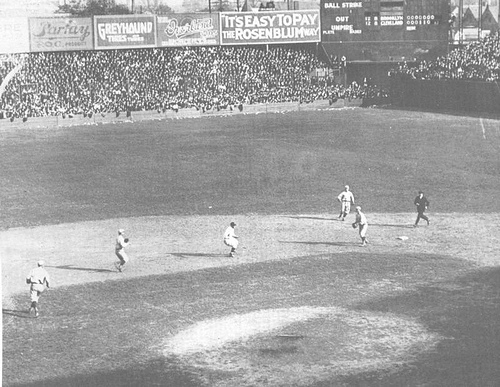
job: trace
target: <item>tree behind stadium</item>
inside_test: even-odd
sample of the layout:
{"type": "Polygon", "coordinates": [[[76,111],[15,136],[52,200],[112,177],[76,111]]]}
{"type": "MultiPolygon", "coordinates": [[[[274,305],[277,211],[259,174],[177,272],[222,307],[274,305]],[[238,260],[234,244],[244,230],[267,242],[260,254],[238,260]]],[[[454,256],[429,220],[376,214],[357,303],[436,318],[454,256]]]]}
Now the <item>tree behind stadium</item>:
{"type": "Polygon", "coordinates": [[[126,5],[116,4],[115,0],[70,0],[65,4],[59,6],[59,9],[55,12],[69,14],[76,16],[86,17],[96,15],[109,15],[130,14],[132,13],[126,5]]]}

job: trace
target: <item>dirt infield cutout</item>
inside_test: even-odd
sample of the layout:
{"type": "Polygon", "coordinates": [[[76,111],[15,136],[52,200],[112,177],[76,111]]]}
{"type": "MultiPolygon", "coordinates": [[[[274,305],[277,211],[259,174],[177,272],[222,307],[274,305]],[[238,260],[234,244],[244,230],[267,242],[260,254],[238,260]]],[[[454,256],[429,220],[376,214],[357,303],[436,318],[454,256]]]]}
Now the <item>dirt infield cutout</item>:
{"type": "Polygon", "coordinates": [[[233,377],[226,381],[227,385],[250,385],[258,378],[263,378],[272,385],[294,385],[324,380],[330,377],[394,367],[409,362],[418,355],[435,347],[443,337],[428,330],[418,322],[405,317],[362,311],[355,311],[334,307],[305,307],[259,310],[245,314],[231,315],[199,322],[165,341],[162,352],[166,356],[177,356],[188,365],[203,369],[233,373],[233,377]]]}
{"type": "MultiPolygon", "coordinates": [[[[55,287],[92,282],[200,269],[291,258],[296,256],[360,251],[358,233],[329,214],[283,215],[193,216],[165,216],[128,218],[11,229],[0,232],[0,255],[2,259],[2,297],[4,305],[9,305],[11,295],[21,292],[27,292],[24,277],[39,259],[45,260],[55,287]],[[125,228],[131,240],[129,254],[131,258],[130,269],[124,273],[116,273],[113,264],[116,259],[114,252],[114,239],[119,227],[125,228]],[[228,259],[226,246],[222,243],[222,234],[229,221],[236,221],[241,245],[236,259],[228,259]]],[[[371,246],[363,252],[380,253],[405,251],[422,254],[440,254],[445,250],[447,255],[473,262],[481,266],[497,266],[500,262],[497,252],[500,238],[493,230],[500,224],[500,214],[433,214],[433,226],[413,229],[414,213],[404,214],[370,214],[370,234],[371,246]],[[397,240],[403,228],[410,238],[405,241],[397,240]]]]}

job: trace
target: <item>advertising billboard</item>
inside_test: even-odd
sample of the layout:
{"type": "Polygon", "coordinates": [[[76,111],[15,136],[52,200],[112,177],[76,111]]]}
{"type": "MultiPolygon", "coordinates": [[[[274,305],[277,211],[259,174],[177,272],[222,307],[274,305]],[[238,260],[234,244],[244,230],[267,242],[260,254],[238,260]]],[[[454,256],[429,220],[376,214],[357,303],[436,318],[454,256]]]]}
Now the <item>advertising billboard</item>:
{"type": "Polygon", "coordinates": [[[219,20],[217,14],[201,13],[185,13],[181,14],[174,14],[166,16],[158,16],[157,20],[158,30],[158,45],[162,47],[177,46],[207,46],[219,44],[219,20]]]}
{"type": "Polygon", "coordinates": [[[320,16],[318,10],[304,10],[300,11],[270,11],[254,13],[255,12],[224,12],[220,13],[221,44],[227,45],[265,44],[282,43],[296,43],[319,42],[321,38],[320,33],[320,16]]]}
{"type": "Polygon", "coordinates": [[[92,22],[91,18],[29,18],[29,25],[30,47],[31,52],[44,51],[62,51],[85,50],[89,50],[93,49],[93,39],[92,22]]]}
{"type": "Polygon", "coordinates": [[[8,18],[0,18],[0,53],[4,54],[13,53],[20,53],[29,52],[29,43],[28,22],[28,18],[22,18],[10,17],[8,18]]]}
{"type": "Polygon", "coordinates": [[[94,33],[95,49],[113,49],[136,48],[156,47],[156,16],[152,15],[122,15],[106,16],[101,15],[99,16],[94,16],[94,33]]]}

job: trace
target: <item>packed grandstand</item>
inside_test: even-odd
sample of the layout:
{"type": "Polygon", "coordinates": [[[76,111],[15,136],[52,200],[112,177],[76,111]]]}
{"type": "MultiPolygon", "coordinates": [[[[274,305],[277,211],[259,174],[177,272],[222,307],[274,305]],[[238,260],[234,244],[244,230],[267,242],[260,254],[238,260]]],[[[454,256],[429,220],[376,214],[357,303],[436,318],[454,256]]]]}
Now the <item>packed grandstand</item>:
{"type": "Polygon", "coordinates": [[[318,77],[311,75],[318,69],[328,68],[328,64],[318,59],[315,54],[304,48],[286,47],[227,47],[208,47],[135,49],[104,51],[81,51],[58,53],[35,53],[19,55],[14,61],[18,63],[17,71],[12,61],[4,61],[0,75],[3,79],[10,71],[16,72],[2,95],[0,110],[4,110],[4,117],[34,117],[55,115],[88,114],[129,111],[195,108],[203,111],[213,109],[225,109],[247,104],[281,102],[311,102],[319,99],[362,98],[381,91],[373,87],[362,86],[354,83],[346,87],[335,82],[333,76],[318,77]]]}
{"type": "Polygon", "coordinates": [[[438,58],[432,61],[423,61],[414,66],[409,66],[408,63],[400,63],[398,67],[392,71],[392,75],[407,77],[415,79],[453,79],[495,82],[500,80],[500,33],[497,31],[476,42],[472,42],[463,48],[454,50],[446,56],[438,58]]]}
{"type": "MultiPolygon", "coordinates": [[[[318,100],[333,100],[387,96],[389,92],[359,80],[346,85],[328,71],[321,77],[314,76],[318,69],[329,69],[331,64],[319,59],[314,51],[297,45],[225,46],[178,48],[173,47],[118,50],[31,53],[5,55],[0,63],[0,117],[10,119],[59,115],[68,116],[79,114],[88,115],[132,111],[196,108],[201,111],[240,108],[248,104],[283,102],[309,103],[318,100]]],[[[485,81],[498,81],[500,77],[500,34],[494,33],[480,41],[455,50],[433,61],[423,61],[411,66],[404,61],[391,71],[391,75],[421,79],[465,79],[485,81]]]]}

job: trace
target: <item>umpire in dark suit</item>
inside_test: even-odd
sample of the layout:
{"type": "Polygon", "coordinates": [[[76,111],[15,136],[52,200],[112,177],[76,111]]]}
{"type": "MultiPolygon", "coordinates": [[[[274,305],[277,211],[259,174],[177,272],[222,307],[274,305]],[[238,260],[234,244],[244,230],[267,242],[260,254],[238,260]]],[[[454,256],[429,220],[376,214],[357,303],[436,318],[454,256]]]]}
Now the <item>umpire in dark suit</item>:
{"type": "Polygon", "coordinates": [[[417,209],[417,217],[415,222],[414,227],[417,227],[418,224],[421,218],[427,221],[427,226],[430,223],[428,218],[425,214],[424,216],[424,211],[427,210],[428,206],[429,206],[429,202],[422,191],[419,191],[418,196],[415,198],[414,203],[416,205],[417,209]]]}

